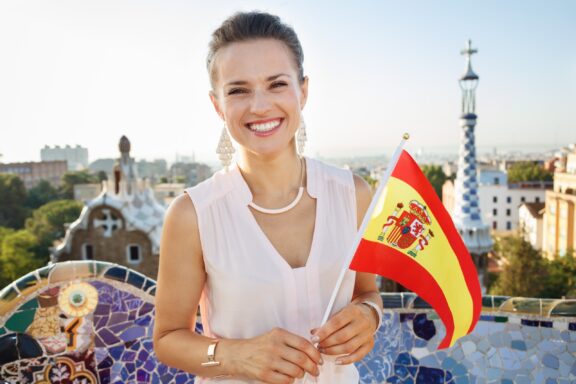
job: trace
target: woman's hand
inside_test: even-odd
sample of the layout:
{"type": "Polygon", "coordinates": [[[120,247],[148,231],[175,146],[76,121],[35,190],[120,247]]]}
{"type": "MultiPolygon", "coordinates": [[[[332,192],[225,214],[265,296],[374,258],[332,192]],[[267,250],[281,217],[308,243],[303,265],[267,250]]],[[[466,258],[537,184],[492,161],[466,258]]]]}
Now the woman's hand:
{"type": "Polygon", "coordinates": [[[221,340],[220,345],[223,361],[228,361],[232,376],[258,380],[268,383],[292,383],[295,379],[304,377],[306,373],[315,376],[319,375],[318,365],[321,364],[321,356],[318,350],[306,339],[279,328],[275,328],[269,332],[255,338],[240,340],[221,340]]]}
{"type": "Polygon", "coordinates": [[[371,351],[374,345],[374,333],[378,325],[378,321],[376,315],[370,307],[357,301],[349,304],[327,321],[325,325],[318,329],[312,330],[313,340],[318,340],[319,344],[318,346],[321,353],[329,355],[343,355],[336,360],[336,364],[342,365],[356,362],[360,360],[371,351]]]}

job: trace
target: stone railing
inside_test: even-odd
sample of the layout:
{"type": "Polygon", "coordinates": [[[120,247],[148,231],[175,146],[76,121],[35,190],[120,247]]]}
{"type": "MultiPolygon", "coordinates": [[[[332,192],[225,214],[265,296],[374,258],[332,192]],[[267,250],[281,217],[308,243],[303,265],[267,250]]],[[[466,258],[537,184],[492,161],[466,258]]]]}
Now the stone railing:
{"type": "MultiPolygon", "coordinates": [[[[125,267],[109,263],[93,261],[74,261],[54,264],[29,273],[0,291],[0,383],[185,383],[192,382],[194,376],[160,364],[154,354],[152,345],[155,281],[125,267]]],[[[427,304],[412,293],[382,294],[386,308],[383,325],[378,331],[375,349],[358,366],[363,383],[549,383],[565,384],[576,382],[576,300],[525,299],[490,296],[484,297],[482,316],[475,330],[448,349],[440,351],[435,350],[445,332],[441,322],[427,304]]]]}

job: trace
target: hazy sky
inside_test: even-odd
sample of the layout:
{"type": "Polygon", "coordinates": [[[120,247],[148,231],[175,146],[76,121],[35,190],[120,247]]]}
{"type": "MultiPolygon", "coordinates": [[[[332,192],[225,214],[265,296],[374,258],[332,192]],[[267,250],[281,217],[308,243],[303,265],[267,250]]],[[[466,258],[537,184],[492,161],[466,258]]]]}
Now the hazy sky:
{"type": "Polygon", "coordinates": [[[305,52],[304,70],[310,79],[310,95],[305,111],[309,139],[307,154],[389,153],[404,131],[412,133],[411,148],[457,151],[459,138],[460,91],[457,80],[464,70],[464,59],[459,53],[468,37],[479,51],[473,58],[473,67],[480,77],[477,98],[478,121],[476,139],[480,148],[512,146],[539,147],[561,146],[576,141],[576,1],[462,1],[314,1],[287,0],[283,1],[83,0],[0,0],[0,151],[3,162],[39,160],[43,145],[81,145],[89,148],[90,159],[117,156],[117,144],[121,135],[127,135],[132,143],[132,156],[148,159],[196,154],[197,159],[210,162],[222,127],[207,97],[209,85],[204,62],[211,32],[228,16],[238,10],[263,10],[278,14],[298,32],[305,52]]]}

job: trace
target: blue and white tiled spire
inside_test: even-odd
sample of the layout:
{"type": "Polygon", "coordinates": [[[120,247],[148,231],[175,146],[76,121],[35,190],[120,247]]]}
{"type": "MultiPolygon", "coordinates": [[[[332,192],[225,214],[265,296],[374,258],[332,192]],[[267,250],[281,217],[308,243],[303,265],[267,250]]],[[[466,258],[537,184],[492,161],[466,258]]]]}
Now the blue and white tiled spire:
{"type": "Polygon", "coordinates": [[[465,74],[460,79],[460,85],[463,93],[461,122],[462,128],[457,175],[455,183],[455,203],[453,215],[453,219],[470,253],[478,255],[484,254],[492,249],[493,244],[488,226],[482,221],[479,204],[475,144],[475,129],[477,116],[475,112],[475,91],[479,78],[472,69],[470,56],[478,51],[471,48],[471,41],[468,40],[466,49],[460,52],[466,56],[467,66],[465,74]]]}

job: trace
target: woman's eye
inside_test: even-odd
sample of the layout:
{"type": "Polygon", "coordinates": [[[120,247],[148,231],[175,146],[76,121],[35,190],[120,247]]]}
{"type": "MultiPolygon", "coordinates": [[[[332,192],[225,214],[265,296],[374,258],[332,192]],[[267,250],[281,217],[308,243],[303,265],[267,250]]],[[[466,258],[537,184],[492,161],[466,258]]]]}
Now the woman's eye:
{"type": "Polygon", "coordinates": [[[271,88],[279,88],[287,85],[287,83],[282,81],[277,81],[279,82],[275,82],[271,84],[271,88]]]}
{"type": "Polygon", "coordinates": [[[240,88],[232,88],[234,89],[230,89],[227,93],[227,95],[232,95],[246,93],[247,91],[246,89],[240,88]]]}

